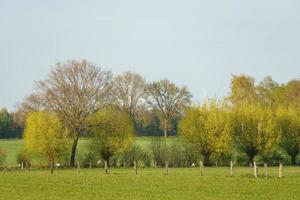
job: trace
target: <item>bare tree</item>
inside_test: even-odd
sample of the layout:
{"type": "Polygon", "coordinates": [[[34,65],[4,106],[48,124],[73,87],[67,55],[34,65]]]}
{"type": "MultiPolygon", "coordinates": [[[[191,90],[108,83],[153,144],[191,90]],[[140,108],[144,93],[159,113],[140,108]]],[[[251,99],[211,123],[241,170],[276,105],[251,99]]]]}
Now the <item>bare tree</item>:
{"type": "Polygon", "coordinates": [[[162,114],[164,122],[164,136],[166,139],[167,135],[168,129],[168,124],[171,119],[176,115],[182,113],[183,109],[187,107],[191,102],[191,98],[192,96],[186,87],[178,87],[173,83],[170,81],[166,79],[149,84],[148,89],[148,90],[151,96],[149,103],[154,108],[158,108],[162,114]]]}
{"type": "Polygon", "coordinates": [[[84,60],[80,61],[73,60],[64,64],[58,63],[50,73],[48,79],[37,82],[38,93],[42,100],[46,108],[55,111],[66,128],[70,131],[70,135],[74,138],[71,153],[70,165],[75,166],[75,159],[77,144],[80,136],[86,133],[88,128],[88,119],[89,115],[102,107],[106,104],[108,96],[107,94],[110,81],[112,76],[110,71],[106,71],[95,65],[84,60]]]}
{"type": "Polygon", "coordinates": [[[146,95],[146,82],[143,77],[136,73],[128,71],[123,73],[122,74],[115,77],[112,82],[112,88],[111,90],[113,99],[116,104],[130,114],[133,120],[135,120],[137,107],[141,107],[145,103],[146,95]]]}
{"type": "Polygon", "coordinates": [[[32,94],[27,96],[26,96],[22,102],[16,105],[16,110],[13,114],[14,121],[17,126],[18,124],[18,127],[24,128],[27,115],[29,112],[42,110],[43,109],[43,105],[41,101],[41,98],[36,94],[32,94]]]}

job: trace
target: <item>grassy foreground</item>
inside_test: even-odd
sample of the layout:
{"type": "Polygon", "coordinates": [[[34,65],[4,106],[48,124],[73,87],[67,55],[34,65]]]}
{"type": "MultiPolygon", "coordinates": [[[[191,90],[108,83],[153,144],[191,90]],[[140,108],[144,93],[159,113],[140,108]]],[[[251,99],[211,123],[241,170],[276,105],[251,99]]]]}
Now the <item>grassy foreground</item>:
{"type": "Polygon", "coordinates": [[[270,177],[267,178],[261,177],[254,179],[249,168],[235,168],[235,172],[234,177],[228,177],[229,172],[228,168],[219,168],[204,168],[204,177],[199,177],[199,168],[187,169],[169,169],[169,175],[164,175],[165,169],[139,169],[138,175],[134,175],[132,169],[110,169],[110,174],[106,175],[102,169],[82,169],[79,175],[75,169],[61,170],[56,170],[52,176],[47,170],[31,171],[19,171],[0,173],[0,199],[7,200],[13,199],[32,200],[46,200],[51,199],[55,200],[66,199],[110,199],[115,200],[120,199],[124,200],[129,199],[148,199],[152,200],[157,199],[171,200],[182,199],[208,199],[212,200],[225,199],[241,199],[245,200],[264,199],[300,200],[300,167],[289,167],[284,169],[284,173],[285,177],[281,179],[277,178],[277,168],[270,168],[270,177]]]}

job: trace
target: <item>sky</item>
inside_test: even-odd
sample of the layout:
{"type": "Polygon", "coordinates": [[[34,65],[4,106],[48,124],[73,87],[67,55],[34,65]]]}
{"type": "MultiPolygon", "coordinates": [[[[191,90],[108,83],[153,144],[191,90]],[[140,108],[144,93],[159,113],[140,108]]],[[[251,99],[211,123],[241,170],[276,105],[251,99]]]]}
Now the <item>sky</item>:
{"type": "Polygon", "coordinates": [[[71,59],[85,59],[117,74],[127,71],[134,71],[140,74],[148,81],[152,81],[167,78],[180,86],[187,86],[193,95],[195,101],[202,101],[206,95],[220,97],[229,94],[230,80],[233,74],[247,74],[259,81],[269,74],[277,83],[285,83],[291,79],[300,78],[300,0],[253,0],[249,1],[233,0],[181,0],[147,0],[84,0],[25,0],[0,0],[0,107],[5,107],[10,110],[14,110],[16,105],[21,102],[24,97],[33,91],[35,81],[45,79],[53,66],[58,62],[65,62],[71,59]]]}

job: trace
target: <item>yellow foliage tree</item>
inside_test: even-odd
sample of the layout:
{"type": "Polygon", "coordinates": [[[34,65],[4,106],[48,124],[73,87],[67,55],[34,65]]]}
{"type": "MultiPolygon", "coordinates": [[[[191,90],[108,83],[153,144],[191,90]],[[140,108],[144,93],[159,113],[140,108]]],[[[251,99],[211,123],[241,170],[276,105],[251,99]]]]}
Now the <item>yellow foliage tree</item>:
{"type": "Polygon", "coordinates": [[[266,107],[247,103],[243,103],[236,107],[232,111],[231,120],[233,139],[238,149],[239,150],[244,153],[247,154],[248,158],[249,164],[253,164],[255,156],[260,153],[265,153],[272,152],[278,143],[279,136],[276,132],[276,126],[274,116],[274,111],[270,107],[266,107]]]}
{"type": "Polygon", "coordinates": [[[290,155],[291,159],[291,164],[294,165],[296,164],[296,158],[300,151],[300,115],[299,111],[296,106],[291,105],[287,107],[286,106],[282,106],[278,107],[276,114],[276,120],[277,124],[278,132],[280,135],[280,146],[290,155]]]}
{"type": "Polygon", "coordinates": [[[89,120],[90,124],[90,130],[94,136],[91,145],[92,149],[102,158],[108,162],[110,157],[128,148],[132,145],[134,132],[132,122],[129,115],[125,111],[121,111],[117,110],[114,106],[110,106],[106,108],[93,114],[89,120]]]}
{"type": "Polygon", "coordinates": [[[204,160],[204,164],[209,164],[209,159],[211,155],[227,151],[231,138],[230,135],[230,131],[229,116],[226,110],[223,105],[214,100],[211,100],[199,107],[192,107],[188,109],[184,117],[179,124],[179,130],[180,136],[195,146],[196,150],[202,155],[204,160]]]}
{"type": "Polygon", "coordinates": [[[31,151],[41,154],[46,158],[49,163],[50,167],[51,173],[53,173],[53,166],[55,161],[61,154],[67,150],[68,144],[66,131],[55,114],[50,112],[33,112],[28,114],[26,122],[26,126],[24,135],[25,143],[25,147],[31,151]]]}

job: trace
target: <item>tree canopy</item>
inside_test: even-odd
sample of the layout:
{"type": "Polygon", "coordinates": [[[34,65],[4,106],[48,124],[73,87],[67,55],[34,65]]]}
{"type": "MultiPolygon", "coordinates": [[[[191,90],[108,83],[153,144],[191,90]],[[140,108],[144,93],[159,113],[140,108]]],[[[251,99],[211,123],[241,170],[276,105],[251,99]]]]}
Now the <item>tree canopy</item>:
{"type": "Polygon", "coordinates": [[[279,135],[280,133],[280,145],[287,153],[291,157],[291,161],[292,165],[296,165],[296,156],[299,154],[300,150],[300,115],[299,111],[296,106],[291,105],[287,107],[285,106],[281,106],[277,109],[276,116],[276,123],[278,130],[279,135]]]}
{"type": "Polygon", "coordinates": [[[229,115],[227,111],[223,105],[214,100],[208,101],[210,102],[205,102],[202,106],[198,107],[196,106],[189,108],[186,112],[184,117],[181,121],[179,125],[180,135],[182,137],[190,143],[194,145],[197,151],[203,156],[204,160],[204,164],[209,164],[209,159],[212,154],[216,154],[227,151],[231,138],[230,132],[229,115]]]}
{"type": "Polygon", "coordinates": [[[75,157],[78,140],[80,136],[87,133],[88,127],[88,119],[91,113],[92,113],[103,107],[108,101],[109,96],[108,94],[109,84],[112,76],[110,71],[104,70],[98,66],[85,60],[77,61],[73,60],[64,64],[58,63],[53,69],[46,80],[39,81],[37,85],[38,90],[37,91],[39,97],[45,108],[49,109],[56,113],[60,120],[69,131],[74,140],[72,146],[70,163],[71,167],[75,165],[75,157]]]}
{"type": "Polygon", "coordinates": [[[192,96],[189,91],[186,87],[178,87],[173,83],[170,81],[166,79],[149,84],[148,89],[150,95],[150,99],[149,103],[151,104],[154,109],[158,109],[161,113],[163,117],[164,123],[164,135],[165,139],[167,137],[168,127],[168,123],[170,122],[171,118],[175,116],[175,115],[182,114],[183,110],[190,105],[192,96]]]}
{"type": "Polygon", "coordinates": [[[127,112],[117,110],[114,106],[110,106],[106,108],[95,113],[91,116],[89,120],[90,126],[90,130],[94,137],[91,142],[91,147],[100,157],[109,162],[110,157],[127,149],[132,145],[133,139],[133,128],[132,123],[129,116],[127,112]]]}
{"type": "Polygon", "coordinates": [[[253,164],[254,158],[257,154],[271,151],[275,148],[278,143],[278,135],[276,131],[275,121],[274,116],[274,111],[267,107],[247,103],[243,103],[236,107],[232,111],[231,118],[231,122],[233,138],[237,148],[242,152],[248,155],[248,160],[250,164],[253,164]]]}
{"type": "Polygon", "coordinates": [[[44,111],[45,112],[35,112],[29,113],[26,121],[25,136],[24,134],[25,144],[26,148],[31,151],[38,153],[45,157],[49,164],[51,169],[51,173],[53,173],[53,167],[56,160],[67,150],[68,146],[67,133],[68,133],[59,120],[56,114],[52,112],[48,112],[44,111]]]}

